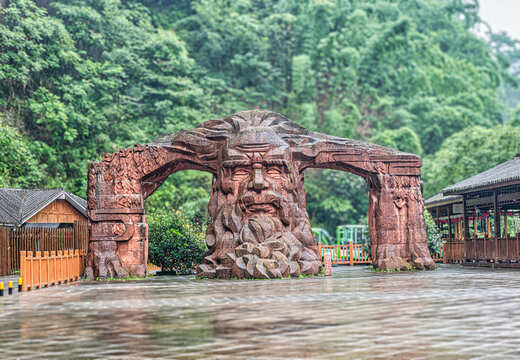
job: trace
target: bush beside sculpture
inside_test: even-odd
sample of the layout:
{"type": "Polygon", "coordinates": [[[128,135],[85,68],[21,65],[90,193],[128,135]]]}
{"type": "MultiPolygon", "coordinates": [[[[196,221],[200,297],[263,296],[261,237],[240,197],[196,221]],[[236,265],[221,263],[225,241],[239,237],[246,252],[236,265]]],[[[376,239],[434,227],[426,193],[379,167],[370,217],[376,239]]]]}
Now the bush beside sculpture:
{"type": "Polygon", "coordinates": [[[424,216],[426,225],[427,241],[428,247],[432,255],[436,254],[440,249],[442,245],[442,240],[440,234],[439,236],[439,231],[431,215],[428,210],[424,210],[424,216]]]}
{"type": "Polygon", "coordinates": [[[198,224],[193,222],[178,210],[173,212],[156,214],[147,217],[149,228],[149,262],[161,267],[162,271],[169,272],[174,272],[177,274],[189,274],[194,272],[195,265],[202,263],[204,253],[207,251],[205,240],[204,229],[198,224]]]}

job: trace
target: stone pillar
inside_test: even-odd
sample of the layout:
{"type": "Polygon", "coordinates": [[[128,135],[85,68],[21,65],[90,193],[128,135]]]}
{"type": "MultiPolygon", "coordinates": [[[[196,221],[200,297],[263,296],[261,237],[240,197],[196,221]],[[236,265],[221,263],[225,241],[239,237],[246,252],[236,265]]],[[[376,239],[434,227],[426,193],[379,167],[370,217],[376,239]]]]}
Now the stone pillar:
{"type": "Polygon", "coordinates": [[[88,198],[90,237],[85,276],[92,279],[99,278],[122,278],[130,276],[141,277],[146,276],[148,252],[147,232],[140,181],[131,179],[121,179],[111,173],[110,168],[98,163],[89,165],[89,187],[88,198]]]}
{"type": "Polygon", "coordinates": [[[432,269],[436,267],[429,252],[426,240],[426,230],[423,211],[422,196],[420,188],[420,176],[400,176],[385,174],[374,174],[368,180],[370,189],[369,210],[369,227],[372,244],[372,259],[374,267],[384,270],[405,269],[408,265],[421,269],[425,268],[432,269]]]}

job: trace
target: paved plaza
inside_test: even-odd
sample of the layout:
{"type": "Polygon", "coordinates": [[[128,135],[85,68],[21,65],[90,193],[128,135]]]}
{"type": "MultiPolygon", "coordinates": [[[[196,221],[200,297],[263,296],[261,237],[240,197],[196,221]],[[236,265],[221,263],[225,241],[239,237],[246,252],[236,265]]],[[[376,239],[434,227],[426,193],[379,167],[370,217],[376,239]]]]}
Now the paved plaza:
{"type": "Polygon", "coordinates": [[[193,276],[158,277],[143,280],[104,283],[82,282],[76,285],[59,286],[0,298],[0,338],[2,345],[2,358],[36,359],[47,358],[100,358],[253,359],[285,359],[289,358],[330,359],[520,359],[520,274],[519,270],[465,268],[454,265],[442,265],[440,270],[392,273],[375,272],[366,267],[333,267],[333,277],[262,281],[254,280],[196,280],[193,276]]]}

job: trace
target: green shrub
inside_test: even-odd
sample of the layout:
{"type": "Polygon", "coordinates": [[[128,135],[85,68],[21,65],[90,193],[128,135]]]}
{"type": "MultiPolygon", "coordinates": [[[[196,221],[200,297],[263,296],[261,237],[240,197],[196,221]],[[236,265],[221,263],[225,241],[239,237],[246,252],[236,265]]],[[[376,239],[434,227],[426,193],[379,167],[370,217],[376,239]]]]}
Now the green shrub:
{"type": "Polygon", "coordinates": [[[426,223],[427,242],[429,250],[432,255],[436,254],[439,250],[442,244],[442,240],[437,227],[429,211],[425,209],[424,212],[425,223],[426,223]]]}
{"type": "Polygon", "coordinates": [[[200,264],[207,249],[205,244],[204,229],[198,224],[191,222],[185,215],[178,211],[174,211],[168,213],[154,214],[147,217],[149,228],[149,261],[154,264],[161,267],[163,271],[173,271],[178,274],[185,274],[192,273],[196,264],[200,264]]]}

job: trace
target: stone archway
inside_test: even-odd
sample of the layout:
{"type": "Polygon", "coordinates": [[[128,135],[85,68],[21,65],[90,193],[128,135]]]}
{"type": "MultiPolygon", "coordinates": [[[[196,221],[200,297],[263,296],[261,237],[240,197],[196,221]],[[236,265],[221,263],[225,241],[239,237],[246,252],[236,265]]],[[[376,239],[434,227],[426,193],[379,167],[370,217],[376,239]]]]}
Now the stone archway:
{"type": "Polygon", "coordinates": [[[142,276],[146,274],[147,250],[147,228],[144,211],[144,200],[156,190],[170,174],[181,170],[192,169],[210,172],[214,177],[209,208],[211,223],[207,228],[206,240],[209,250],[199,271],[200,275],[223,278],[236,277],[268,278],[320,272],[321,264],[305,207],[304,170],[308,168],[327,168],[351,172],[365,178],[370,188],[369,219],[373,265],[384,270],[403,268],[410,265],[420,268],[436,268],[427,248],[420,180],[421,161],[418,156],[368,143],[310,132],[279,114],[261,110],[241,112],[222,119],[208,121],[194,129],[160,137],[149,144],[135,146],[104,157],[100,162],[89,164],[88,185],[88,208],[91,230],[86,277],[93,278],[142,276]]]}

